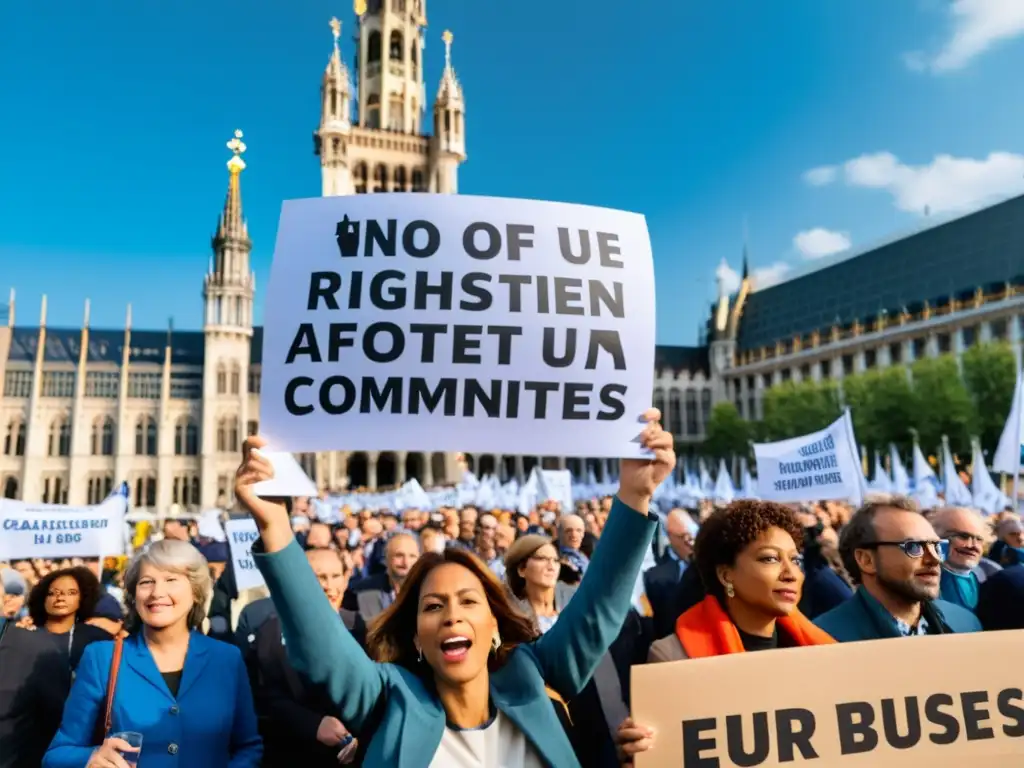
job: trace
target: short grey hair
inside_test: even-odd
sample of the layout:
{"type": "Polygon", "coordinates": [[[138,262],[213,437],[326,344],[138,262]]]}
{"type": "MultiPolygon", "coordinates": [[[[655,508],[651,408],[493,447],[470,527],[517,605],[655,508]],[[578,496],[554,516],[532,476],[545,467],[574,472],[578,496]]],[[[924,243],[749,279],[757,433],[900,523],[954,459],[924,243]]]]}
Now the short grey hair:
{"type": "Polygon", "coordinates": [[[127,569],[125,579],[125,601],[127,612],[125,626],[129,633],[139,629],[142,623],[135,603],[135,596],[143,565],[148,564],[159,570],[182,574],[187,578],[191,586],[194,604],[186,620],[190,630],[200,628],[206,618],[206,604],[212,589],[212,581],[207,560],[192,544],[180,540],[164,539],[154,543],[134,557],[127,569]]]}
{"type": "Polygon", "coordinates": [[[983,516],[976,510],[968,507],[944,506],[935,510],[931,518],[931,522],[940,536],[946,536],[951,532],[952,528],[949,519],[958,513],[963,513],[974,519],[981,529],[987,533],[986,539],[991,539],[991,526],[987,524],[983,516]]]}
{"type": "Polygon", "coordinates": [[[838,549],[844,567],[854,584],[861,584],[861,574],[855,555],[856,549],[861,549],[877,540],[874,524],[874,519],[878,512],[885,509],[896,509],[920,514],[920,509],[914,500],[904,495],[875,494],[853,514],[840,533],[838,549]]]}

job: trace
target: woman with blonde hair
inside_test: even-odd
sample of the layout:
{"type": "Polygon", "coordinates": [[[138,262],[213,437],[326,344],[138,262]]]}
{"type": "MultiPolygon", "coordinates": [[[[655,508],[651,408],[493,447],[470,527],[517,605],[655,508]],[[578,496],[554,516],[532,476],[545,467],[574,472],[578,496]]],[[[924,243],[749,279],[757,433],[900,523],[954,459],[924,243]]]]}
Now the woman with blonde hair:
{"type": "Polygon", "coordinates": [[[273,476],[273,468],[260,450],[266,443],[260,437],[247,438],[236,480],[236,497],[255,519],[261,536],[252,553],[270,589],[283,628],[288,656],[299,672],[326,689],[338,715],[367,746],[364,764],[400,768],[573,768],[579,764],[546,690],[546,684],[567,700],[579,693],[616,637],[631,605],[632,587],[658,521],[648,511],[653,492],[675,466],[671,436],[658,425],[659,412],[648,411],[638,442],[651,451],[650,458],[621,460],[619,491],[605,531],[606,545],[599,547],[577,594],[549,631],[537,639],[533,625],[513,607],[503,586],[478,558],[457,548],[423,555],[413,566],[393,604],[380,617],[368,640],[371,658],[367,658],[319,591],[315,578],[292,533],[283,503],[255,495],[254,485],[273,476]]]}
{"type": "Polygon", "coordinates": [[[129,768],[125,755],[142,756],[146,768],[186,765],[190,768],[256,768],[261,762],[262,750],[247,673],[237,648],[208,638],[198,631],[205,618],[205,606],[211,588],[209,566],[196,548],[186,542],[164,538],[136,556],[128,568],[125,581],[128,639],[96,643],[86,647],[57,733],[44,758],[43,768],[129,768]]]}

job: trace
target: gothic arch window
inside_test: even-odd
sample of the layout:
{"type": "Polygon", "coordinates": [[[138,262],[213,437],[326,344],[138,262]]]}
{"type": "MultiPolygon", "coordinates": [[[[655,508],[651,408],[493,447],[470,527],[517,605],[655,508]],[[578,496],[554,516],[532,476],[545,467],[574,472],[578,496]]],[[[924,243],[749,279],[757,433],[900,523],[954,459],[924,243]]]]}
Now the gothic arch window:
{"type": "Polygon", "coordinates": [[[388,176],[387,169],[383,164],[378,164],[374,170],[374,192],[387,192],[387,180],[388,176]]]}
{"type": "Polygon", "coordinates": [[[652,401],[653,407],[659,410],[662,414],[662,419],[664,424],[668,424],[668,413],[665,407],[665,396],[664,391],[660,388],[656,388],[653,394],[652,401]]]}
{"type": "Polygon", "coordinates": [[[395,168],[394,172],[393,191],[403,192],[406,191],[407,186],[407,172],[405,167],[400,165],[395,168]]]}
{"type": "Polygon", "coordinates": [[[3,486],[3,498],[10,499],[17,499],[19,488],[18,479],[9,475],[5,480],[3,486]]]}
{"type": "Polygon", "coordinates": [[[25,423],[19,419],[12,419],[8,424],[4,442],[4,455],[11,456],[23,456],[25,448],[25,423]]]}
{"type": "Polygon", "coordinates": [[[697,405],[696,392],[692,389],[687,389],[685,393],[685,418],[686,434],[691,436],[697,435],[699,431],[698,426],[697,405]]]}
{"type": "Polygon", "coordinates": [[[218,452],[236,452],[239,448],[239,430],[237,418],[231,417],[225,417],[219,421],[217,431],[217,448],[218,452]]]}
{"type": "Polygon", "coordinates": [[[414,169],[412,172],[412,192],[426,192],[425,175],[421,169],[414,169]]]}
{"type": "Polygon", "coordinates": [[[200,505],[200,481],[198,476],[192,476],[190,483],[191,489],[191,504],[196,505],[200,505]]]}
{"type": "Polygon", "coordinates": [[[670,392],[669,403],[669,416],[667,422],[669,426],[669,431],[675,436],[681,436],[683,433],[683,415],[680,391],[676,388],[672,388],[670,392]]]}
{"type": "Polygon", "coordinates": [[[379,62],[381,58],[381,48],[382,46],[381,35],[379,31],[374,31],[370,33],[368,42],[367,59],[368,63],[372,63],[379,62]]]}
{"type": "Polygon", "coordinates": [[[192,418],[185,416],[175,425],[174,448],[175,455],[182,456],[194,456],[198,454],[198,430],[196,425],[192,418]]]}
{"type": "Polygon", "coordinates": [[[367,99],[367,127],[375,129],[380,127],[380,98],[378,94],[370,94],[367,99]]]}
{"type": "Polygon", "coordinates": [[[114,425],[113,420],[109,417],[101,417],[96,419],[92,426],[90,446],[91,446],[91,454],[95,456],[112,456],[114,453],[114,425]]]}
{"type": "Polygon", "coordinates": [[[113,488],[113,478],[110,476],[94,476],[89,478],[87,489],[87,503],[91,505],[99,504],[110,495],[113,488]]]}
{"type": "Polygon", "coordinates": [[[154,507],[156,504],[156,481],[155,477],[149,476],[137,477],[135,484],[133,505],[137,507],[154,507]]]}
{"type": "Polygon", "coordinates": [[[419,75],[419,54],[417,40],[414,38],[410,46],[410,51],[411,71],[413,79],[418,79],[419,75]]]}
{"type": "Polygon", "coordinates": [[[390,37],[390,41],[389,58],[394,61],[402,61],[404,56],[404,41],[402,33],[397,30],[393,30],[390,37]]]}
{"type": "Polygon", "coordinates": [[[149,416],[142,416],[136,424],[135,431],[135,455],[142,456],[157,456],[157,429],[156,424],[153,418],[149,416]]]}
{"type": "Polygon", "coordinates": [[[227,452],[227,427],[226,420],[222,419],[218,423],[216,436],[217,452],[227,452]]]}
{"type": "Polygon", "coordinates": [[[367,164],[361,161],[356,164],[354,171],[355,192],[360,194],[365,193],[367,189],[367,164]]]}
{"type": "Polygon", "coordinates": [[[712,395],[711,390],[706,388],[701,391],[701,431],[705,432],[710,418],[712,407],[712,395]]]}
{"type": "Polygon", "coordinates": [[[225,365],[222,362],[217,365],[216,377],[217,385],[217,394],[222,395],[227,393],[227,373],[225,365]]]}
{"type": "Polygon", "coordinates": [[[237,362],[232,364],[231,377],[230,376],[231,394],[237,396],[240,392],[240,367],[237,362]]]}
{"type": "Polygon", "coordinates": [[[70,425],[66,417],[58,416],[51,424],[49,433],[48,448],[48,455],[52,457],[58,456],[63,457],[70,456],[71,440],[71,430],[70,425]]]}
{"type": "Polygon", "coordinates": [[[232,452],[238,451],[240,446],[239,441],[239,427],[237,418],[233,418],[229,420],[228,439],[228,450],[232,452]]]}

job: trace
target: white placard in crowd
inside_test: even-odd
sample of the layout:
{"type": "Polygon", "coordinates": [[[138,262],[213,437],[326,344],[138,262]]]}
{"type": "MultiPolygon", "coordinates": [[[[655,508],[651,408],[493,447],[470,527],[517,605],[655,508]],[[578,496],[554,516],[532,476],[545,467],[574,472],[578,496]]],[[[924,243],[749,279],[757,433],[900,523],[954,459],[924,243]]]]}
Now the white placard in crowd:
{"type": "Polygon", "coordinates": [[[263,586],[265,582],[252,557],[251,550],[254,543],[259,537],[258,529],[254,520],[248,517],[237,519],[228,520],[225,525],[236,582],[236,587],[239,592],[252,588],[263,586]]]}
{"type": "Polygon", "coordinates": [[[286,201],[282,210],[266,302],[262,360],[261,430],[276,448],[292,451],[379,450],[495,452],[533,455],[541,444],[546,454],[633,457],[647,455],[637,442],[641,414],[650,406],[654,372],[655,308],[653,261],[645,219],[640,214],[568,204],[459,195],[379,194],[286,201]]]}
{"type": "Polygon", "coordinates": [[[859,505],[864,495],[864,477],[860,466],[851,417],[849,411],[826,429],[807,435],[777,442],[753,445],[758,473],[758,495],[763,500],[789,503],[828,500],[845,500],[859,505]]]}
{"type": "Polygon", "coordinates": [[[11,499],[0,500],[0,561],[41,558],[104,557],[124,554],[124,522],[129,500],[123,494],[114,494],[98,505],[80,507],[61,505],[33,504],[11,499]]]}
{"type": "Polygon", "coordinates": [[[254,484],[253,491],[256,495],[264,498],[281,497],[317,497],[318,490],[313,480],[308,476],[292,453],[271,451],[260,449],[260,453],[272,465],[274,472],[274,478],[254,484]]]}
{"type": "Polygon", "coordinates": [[[574,512],[575,506],[573,502],[572,487],[572,477],[570,470],[540,470],[538,481],[538,501],[554,501],[560,504],[562,514],[570,514],[574,512]]]}

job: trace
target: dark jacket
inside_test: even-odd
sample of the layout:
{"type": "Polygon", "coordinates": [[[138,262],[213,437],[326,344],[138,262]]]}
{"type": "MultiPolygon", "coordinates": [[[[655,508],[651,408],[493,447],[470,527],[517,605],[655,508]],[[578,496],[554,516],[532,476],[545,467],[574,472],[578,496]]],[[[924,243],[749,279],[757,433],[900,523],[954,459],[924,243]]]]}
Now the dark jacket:
{"type": "MultiPolygon", "coordinates": [[[[682,577],[680,562],[669,555],[663,562],[647,570],[643,575],[644,593],[651,608],[654,637],[659,638],[672,634],[679,614],[676,610],[676,592],[682,577]]],[[[686,571],[693,567],[688,565],[686,571]]]]}
{"type": "MultiPolygon", "coordinates": [[[[895,621],[885,608],[862,587],[856,590],[851,598],[818,618],[814,623],[839,642],[848,642],[901,637],[895,621]]],[[[982,627],[975,615],[962,607],[940,600],[922,603],[922,614],[928,622],[928,634],[964,633],[981,631],[982,627]]]]}
{"type": "MultiPolygon", "coordinates": [[[[340,747],[328,747],[316,740],[319,724],[325,716],[333,716],[334,708],[324,688],[315,686],[296,672],[288,661],[279,619],[274,615],[267,619],[257,631],[251,654],[248,658],[260,731],[264,741],[263,768],[291,768],[296,765],[311,768],[337,768],[340,747]]],[[[355,635],[366,632],[358,613],[343,610],[341,617],[347,629],[355,635]]]]}
{"type": "Polygon", "coordinates": [[[23,768],[40,765],[47,748],[60,724],[64,705],[71,686],[71,677],[67,658],[43,632],[22,630],[0,618],[0,768],[23,768]]]}
{"type": "Polygon", "coordinates": [[[854,592],[847,583],[833,570],[817,545],[805,546],[804,555],[804,571],[805,577],[799,609],[802,614],[812,621],[848,600],[854,592]]]}
{"type": "Polygon", "coordinates": [[[268,619],[275,615],[273,603],[270,597],[257,599],[246,605],[240,612],[234,635],[234,643],[242,652],[244,657],[254,644],[259,630],[268,619]]]}
{"type": "Polygon", "coordinates": [[[997,630],[1024,629],[1024,565],[1014,565],[1001,570],[988,577],[980,586],[979,597],[976,614],[985,630],[997,630]]]}
{"type": "Polygon", "coordinates": [[[367,623],[385,610],[391,603],[393,588],[387,573],[376,573],[365,578],[350,582],[349,587],[343,598],[342,607],[347,610],[357,611],[367,623]]]}

